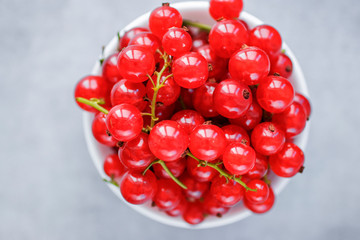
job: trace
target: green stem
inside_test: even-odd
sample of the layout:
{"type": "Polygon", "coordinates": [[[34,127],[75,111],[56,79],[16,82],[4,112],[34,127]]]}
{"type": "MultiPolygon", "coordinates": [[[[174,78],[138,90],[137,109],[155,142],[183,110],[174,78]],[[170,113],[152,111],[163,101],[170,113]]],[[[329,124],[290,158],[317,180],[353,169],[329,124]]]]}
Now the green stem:
{"type": "Polygon", "coordinates": [[[108,180],[104,178],[103,181],[113,185],[117,187],[119,187],[118,183],[113,179],[109,180],[108,180]]]}
{"type": "Polygon", "coordinates": [[[192,153],[188,152],[186,154],[196,160],[200,163],[200,166],[208,166],[213,168],[218,171],[221,175],[229,179],[231,179],[238,183],[246,189],[246,190],[251,191],[257,191],[257,189],[252,189],[247,186],[244,182],[240,180],[241,177],[236,178],[235,176],[228,173],[222,169],[216,164],[210,163],[203,160],[201,160],[195,157],[192,153]]]}
{"type": "Polygon", "coordinates": [[[98,104],[104,104],[105,102],[101,99],[99,99],[93,98],[89,100],[81,97],[77,97],[76,100],[78,102],[83,103],[92,107],[105,114],[108,114],[109,111],[98,104]]]}
{"type": "Polygon", "coordinates": [[[207,32],[210,32],[211,28],[211,26],[204,24],[196,22],[194,22],[190,20],[183,20],[183,25],[187,26],[191,26],[196,27],[207,32]]]}

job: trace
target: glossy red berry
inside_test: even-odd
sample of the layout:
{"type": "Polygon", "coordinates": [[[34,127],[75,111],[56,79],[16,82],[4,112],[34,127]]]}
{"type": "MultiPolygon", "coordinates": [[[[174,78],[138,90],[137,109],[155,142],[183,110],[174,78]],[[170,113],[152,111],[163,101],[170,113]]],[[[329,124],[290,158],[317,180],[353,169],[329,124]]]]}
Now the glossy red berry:
{"type": "Polygon", "coordinates": [[[307,118],[308,120],[311,114],[311,105],[309,100],[303,95],[299,93],[295,93],[294,102],[297,102],[301,104],[304,108],[307,118]]]}
{"type": "Polygon", "coordinates": [[[198,166],[199,164],[199,162],[193,158],[188,156],[187,159],[187,171],[189,174],[191,176],[196,180],[200,182],[207,182],[211,181],[214,177],[218,176],[219,173],[214,168],[207,166],[198,166]]]}
{"type": "MultiPolygon", "coordinates": [[[[76,86],[74,96],[75,94],[75,98],[80,97],[90,100],[92,98],[103,99],[104,101],[107,97],[109,91],[109,87],[108,83],[103,77],[99,76],[91,76],[91,75],[83,78],[78,82],[76,86]]],[[[99,111],[94,108],[83,103],[81,103],[77,102],[78,106],[84,110],[91,112],[97,113],[99,111]]]]}
{"type": "Polygon", "coordinates": [[[187,207],[183,214],[183,219],[188,223],[193,225],[201,223],[204,219],[203,207],[202,207],[201,203],[197,202],[189,202],[187,205],[187,207]]]}
{"type": "Polygon", "coordinates": [[[270,192],[269,186],[263,181],[259,179],[254,179],[247,183],[247,186],[252,189],[256,189],[256,191],[245,191],[245,198],[251,203],[253,203],[258,204],[263,203],[268,199],[270,192]]]}
{"type": "Polygon", "coordinates": [[[263,122],[255,127],[252,132],[251,137],[251,141],[253,146],[255,150],[261,154],[268,156],[268,155],[272,155],[278,152],[284,146],[285,142],[285,133],[280,127],[280,125],[274,123],[268,122],[263,122]]]}
{"type": "Polygon", "coordinates": [[[173,161],[179,159],[187,148],[189,143],[189,137],[185,130],[180,126],[177,122],[169,120],[165,120],[156,124],[151,131],[149,137],[149,145],[150,149],[155,156],[160,159],[164,161],[173,161]]]}
{"type": "Polygon", "coordinates": [[[238,80],[247,85],[254,85],[259,84],[261,80],[269,74],[270,68],[270,62],[269,58],[265,52],[259,48],[255,47],[245,47],[232,55],[229,62],[229,71],[231,75],[234,79],[238,80]]]}
{"type": "Polygon", "coordinates": [[[129,46],[123,49],[118,56],[118,60],[117,64],[120,74],[125,78],[130,81],[135,82],[142,82],[148,79],[148,75],[152,75],[155,69],[155,61],[153,53],[147,48],[143,46],[136,46],[132,45],[134,46],[129,46]]]}
{"type": "Polygon", "coordinates": [[[227,60],[223,58],[218,57],[210,47],[211,46],[207,44],[197,49],[197,52],[201,54],[207,61],[210,66],[209,71],[209,78],[214,78],[219,79],[226,74],[227,68],[227,60]]]}
{"type": "Polygon", "coordinates": [[[293,68],[293,65],[291,60],[286,54],[282,53],[280,53],[278,57],[274,60],[271,63],[271,65],[270,74],[274,74],[277,73],[281,76],[287,78],[288,78],[291,76],[293,68]]]}
{"type": "Polygon", "coordinates": [[[209,12],[213,19],[218,20],[222,18],[229,19],[231,19],[238,18],[243,8],[243,0],[211,0],[210,3],[209,12]]]}
{"type": "Polygon", "coordinates": [[[185,54],[178,58],[173,62],[172,71],[173,71],[174,79],[181,87],[186,88],[197,88],[204,84],[208,77],[208,64],[205,58],[200,54],[195,52],[191,52],[185,54]]]}
{"type": "Polygon", "coordinates": [[[247,43],[248,39],[248,32],[244,25],[240,22],[236,20],[222,20],[224,21],[217,22],[212,28],[209,35],[209,42],[210,46],[217,56],[224,58],[230,58],[233,53],[240,49],[243,45],[247,43]]]}
{"type": "Polygon", "coordinates": [[[277,175],[281,177],[291,177],[298,173],[301,167],[303,166],[304,162],[304,155],[301,149],[296,145],[292,143],[286,143],[282,149],[276,154],[269,157],[269,162],[271,170],[277,175]]]}
{"type": "Polygon", "coordinates": [[[219,83],[216,87],[213,96],[214,105],[217,112],[221,115],[225,117],[230,119],[237,118],[245,114],[249,108],[252,102],[252,94],[250,88],[246,85],[238,81],[230,79],[226,79],[219,83]]]}
{"type": "MultiPolygon", "coordinates": [[[[256,153],[256,159],[254,167],[249,170],[245,176],[250,179],[259,179],[263,178],[266,174],[268,170],[268,158],[258,153],[256,153]]],[[[243,181],[243,178],[242,179],[243,181]]]]}
{"type": "Polygon", "coordinates": [[[99,143],[112,147],[116,146],[116,145],[118,141],[111,136],[107,131],[108,131],[106,125],[106,114],[99,112],[95,117],[92,123],[92,132],[94,137],[99,143]]]}
{"type": "Polygon", "coordinates": [[[202,116],[207,117],[215,117],[219,115],[214,106],[214,100],[213,96],[215,89],[218,84],[215,82],[208,82],[196,89],[192,97],[192,102],[193,106],[202,116]]]}
{"type": "Polygon", "coordinates": [[[241,185],[230,179],[228,181],[224,178],[226,177],[220,177],[220,176],[213,179],[210,190],[211,193],[219,203],[223,206],[227,207],[231,207],[242,200],[244,196],[244,189],[241,185]]]}
{"type": "MultiPolygon", "coordinates": [[[[186,158],[180,158],[180,159],[175,161],[167,162],[165,164],[172,174],[176,177],[177,177],[181,176],[185,169],[186,165],[186,158]]],[[[160,178],[164,178],[169,179],[171,178],[160,164],[154,164],[153,167],[154,172],[157,177],[160,178]]]]}
{"type": "Polygon", "coordinates": [[[199,50],[202,47],[208,44],[208,41],[206,39],[200,38],[196,38],[194,39],[193,39],[192,43],[192,47],[191,51],[195,51],[194,52],[199,50]]]}
{"type": "Polygon", "coordinates": [[[146,169],[146,168],[151,162],[155,160],[155,157],[150,150],[148,144],[148,134],[144,133],[141,132],[139,136],[134,139],[130,141],[125,143],[123,147],[119,148],[118,157],[119,155],[120,160],[127,168],[141,171],[146,169]]]}
{"type": "Polygon", "coordinates": [[[267,25],[259,25],[251,30],[249,36],[249,43],[251,46],[255,46],[263,50],[269,55],[270,59],[275,58],[280,54],[281,49],[282,45],[282,41],[281,37],[279,33],[276,29],[271,26],[267,25]]]}
{"type": "Polygon", "coordinates": [[[296,102],[293,102],[289,107],[282,112],[277,114],[272,115],[272,122],[279,125],[280,128],[284,130],[286,137],[287,138],[291,138],[301,133],[305,127],[307,119],[306,113],[305,110],[301,104],[296,102]]]}
{"type": "Polygon", "coordinates": [[[241,175],[245,174],[255,165],[256,155],[255,151],[249,146],[239,142],[233,142],[227,146],[224,152],[222,157],[224,166],[231,174],[236,175],[241,175]]]}
{"type": "Polygon", "coordinates": [[[293,101],[295,93],[294,88],[291,82],[285,78],[278,76],[268,76],[262,80],[257,89],[256,94],[257,100],[260,106],[265,110],[272,113],[279,113],[285,110],[293,101]]]}
{"type": "Polygon", "coordinates": [[[185,211],[187,206],[187,202],[186,198],[182,195],[179,203],[176,207],[170,210],[166,211],[166,215],[167,214],[170,216],[174,217],[178,216],[182,216],[182,215],[185,211]]]}
{"type": "MultiPolygon", "coordinates": [[[[165,82],[163,87],[160,88],[157,95],[156,102],[161,102],[164,106],[168,106],[176,102],[176,101],[180,95],[180,90],[181,92],[180,86],[174,81],[173,77],[169,77],[167,76],[171,74],[167,72],[161,75],[160,83],[164,83],[162,82],[167,78],[166,82],[165,82]]],[[[153,97],[154,91],[153,89],[154,87],[151,81],[148,81],[146,86],[146,90],[148,98],[152,99],[153,97]]],[[[155,83],[157,80],[157,76],[153,74],[152,78],[155,83]]]]}
{"type": "Polygon", "coordinates": [[[124,36],[122,36],[119,42],[119,50],[121,50],[129,45],[129,43],[133,37],[140,33],[145,32],[146,32],[150,31],[146,28],[137,27],[137,28],[130,29],[129,31],[125,32],[124,36]]]}
{"type": "Polygon", "coordinates": [[[121,76],[117,66],[118,53],[115,53],[106,58],[102,64],[102,76],[110,83],[115,83],[121,80],[122,78],[122,76],[121,76]]]}
{"type": "Polygon", "coordinates": [[[246,130],[248,131],[251,130],[261,122],[263,114],[263,110],[254,98],[254,96],[253,95],[253,100],[249,108],[246,113],[238,118],[233,119],[229,119],[229,121],[233,124],[238,125],[242,127],[246,130]]]}
{"type": "Polygon", "coordinates": [[[126,103],[114,106],[109,112],[106,121],[106,125],[111,135],[116,139],[120,141],[129,141],[137,137],[141,132],[143,125],[143,120],[140,112],[135,106],[130,104],[126,103]]]}
{"type": "Polygon", "coordinates": [[[260,213],[264,213],[270,210],[272,207],[275,201],[275,197],[273,191],[270,186],[270,189],[269,196],[265,202],[257,204],[252,203],[248,201],[246,200],[248,199],[244,199],[244,205],[250,210],[255,213],[262,214],[260,213]]]}
{"type": "Polygon", "coordinates": [[[161,41],[157,36],[152,33],[148,32],[143,32],[136,35],[135,35],[129,43],[129,45],[143,46],[144,47],[151,51],[154,55],[156,51],[157,50],[161,48],[161,41]]]}
{"type": "Polygon", "coordinates": [[[184,128],[185,131],[189,134],[191,134],[194,129],[198,126],[204,123],[205,120],[204,119],[201,115],[201,114],[195,111],[191,110],[183,110],[176,113],[172,116],[171,120],[176,121],[180,126],[184,128]]]}
{"type": "Polygon", "coordinates": [[[162,45],[165,52],[172,56],[177,57],[178,57],[186,53],[190,52],[192,45],[192,40],[190,34],[185,31],[185,29],[181,28],[177,28],[173,27],[175,28],[170,28],[164,35],[162,39],[162,45]]]}
{"type": "Polygon", "coordinates": [[[157,183],[156,178],[151,171],[147,171],[144,176],[141,172],[131,170],[124,175],[120,186],[120,190],[123,197],[126,201],[132,204],[142,204],[152,199],[157,190],[157,183]]]}
{"type": "MultiPolygon", "coordinates": [[[[165,120],[170,119],[173,113],[175,108],[175,104],[173,104],[168,106],[162,105],[156,106],[155,112],[155,116],[159,119],[158,122],[165,120]]],[[[145,115],[143,116],[144,122],[144,127],[149,126],[150,126],[151,121],[151,117],[149,116],[145,115]]],[[[149,113],[151,112],[151,109],[149,104],[148,104],[145,109],[144,112],[149,113]]]]}
{"type": "Polygon", "coordinates": [[[141,83],[137,83],[124,79],[122,79],[112,87],[110,98],[111,96],[111,102],[112,106],[115,106],[120,104],[125,103],[131,104],[135,106],[141,111],[143,111],[148,103],[144,100],[144,98],[146,94],[145,86],[141,83]]]}
{"type": "Polygon", "coordinates": [[[246,130],[239,126],[235,125],[227,125],[221,128],[223,131],[227,140],[227,144],[229,144],[233,142],[240,142],[250,146],[250,138],[246,130]]]}
{"type": "Polygon", "coordinates": [[[151,12],[149,19],[149,27],[152,33],[156,34],[161,40],[163,36],[166,32],[167,32],[169,28],[176,27],[180,28],[182,25],[182,17],[178,10],[169,6],[168,7],[168,4],[157,8],[151,12]]]}
{"type": "Polygon", "coordinates": [[[193,178],[188,175],[189,174],[184,173],[180,178],[179,180],[186,186],[187,186],[187,189],[183,189],[183,191],[186,197],[191,199],[194,200],[202,198],[209,189],[209,182],[199,182],[197,181],[193,178]]]}
{"type": "Polygon", "coordinates": [[[215,216],[220,217],[229,211],[230,208],[228,207],[224,207],[212,194],[208,193],[205,197],[203,203],[203,207],[205,212],[208,214],[215,216]]]}
{"type": "Polygon", "coordinates": [[[191,133],[190,138],[189,148],[192,154],[196,157],[202,160],[209,161],[215,160],[215,159],[219,158],[224,151],[227,143],[224,132],[218,127],[214,125],[200,125],[191,133]]]}
{"type": "Polygon", "coordinates": [[[105,159],[103,166],[105,174],[113,179],[122,177],[123,175],[127,170],[126,168],[120,161],[117,154],[109,154],[105,159]]]}
{"type": "Polygon", "coordinates": [[[171,179],[161,179],[157,180],[157,191],[153,199],[153,200],[157,207],[163,210],[167,211],[172,209],[176,207],[180,202],[182,195],[181,188],[171,179]]]}

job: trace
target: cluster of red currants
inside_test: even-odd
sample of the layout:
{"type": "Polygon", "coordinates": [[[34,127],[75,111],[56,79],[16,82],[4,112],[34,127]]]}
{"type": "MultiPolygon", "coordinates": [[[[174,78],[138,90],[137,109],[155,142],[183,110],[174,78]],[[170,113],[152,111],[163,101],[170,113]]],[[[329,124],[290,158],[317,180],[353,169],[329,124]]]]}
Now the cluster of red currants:
{"type": "Polygon", "coordinates": [[[104,161],[104,171],[111,178],[110,182],[119,186],[125,200],[133,204],[142,204],[149,201],[170,216],[182,216],[189,224],[199,224],[207,214],[221,216],[243,199],[246,207],[257,214],[268,211],[274,203],[274,195],[267,175],[270,170],[280,177],[291,177],[303,170],[304,155],[301,149],[293,143],[294,137],[302,132],[312,109],[306,97],[296,92],[289,78],[292,72],[292,61],[282,50],[282,39],[277,30],[269,25],[261,25],[249,30],[246,22],[238,19],[243,6],[242,0],[211,0],[209,12],[217,22],[212,27],[182,19],[181,14],[167,3],[151,12],[149,20],[149,29],[140,27],[129,30],[119,38],[119,52],[107,57],[102,62],[102,76],[88,76],[80,80],[75,89],[75,97],[79,106],[84,110],[95,113],[92,128],[93,134],[98,142],[118,149],[118,154],[109,155],[104,161]]]}

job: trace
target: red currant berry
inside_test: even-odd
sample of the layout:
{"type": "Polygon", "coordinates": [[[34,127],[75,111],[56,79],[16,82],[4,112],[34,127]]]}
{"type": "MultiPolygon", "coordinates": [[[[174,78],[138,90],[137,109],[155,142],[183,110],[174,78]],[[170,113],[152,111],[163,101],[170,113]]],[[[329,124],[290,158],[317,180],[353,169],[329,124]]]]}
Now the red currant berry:
{"type": "Polygon", "coordinates": [[[200,38],[197,38],[193,39],[192,43],[192,47],[191,51],[195,52],[199,50],[202,47],[208,44],[208,41],[205,39],[200,38]]]}
{"type": "Polygon", "coordinates": [[[205,197],[203,203],[203,207],[205,212],[208,214],[215,216],[220,217],[229,211],[230,208],[228,207],[224,207],[212,194],[208,193],[205,197]]]}
{"type": "MultiPolygon", "coordinates": [[[[178,160],[170,162],[166,162],[165,164],[172,174],[176,177],[177,177],[181,176],[185,169],[186,165],[186,160],[185,158],[181,158],[178,160]]],[[[169,179],[171,178],[160,164],[154,164],[153,167],[154,172],[157,177],[160,178],[164,178],[169,179]]]]}
{"type": "Polygon", "coordinates": [[[153,10],[149,18],[149,27],[152,33],[156,34],[161,40],[163,36],[166,32],[167,32],[169,28],[176,27],[181,27],[182,25],[182,17],[178,10],[169,6],[164,4],[162,7],[157,8],[153,10]]]}
{"type": "Polygon", "coordinates": [[[190,137],[190,141],[189,148],[192,154],[196,157],[202,160],[209,161],[215,160],[220,157],[224,150],[227,144],[224,132],[218,127],[214,125],[200,125],[191,133],[190,137]]]}
{"type": "Polygon", "coordinates": [[[144,100],[145,95],[146,93],[145,86],[141,83],[135,83],[125,79],[122,79],[112,87],[110,98],[111,96],[111,102],[112,106],[115,106],[120,104],[125,103],[131,104],[137,107],[140,111],[144,110],[147,104],[144,100]]]}
{"type": "Polygon", "coordinates": [[[294,88],[291,82],[285,78],[278,76],[268,76],[262,80],[257,89],[256,94],[257,100],[261,107],[265,110],[272,113],[279,113],[285,110],[293,101],[295,93],[294,88]]]}
{"type": "Polygon", "coordinates": [[[242,116],[238,118],[233,119],[229,119],[229,121],[233,124],[238,125],[242,127],[246,130],[248,131],[251,130],[260,123],[262,119],[263,111],[259,104],[256,101],[255,97],[253,95],[253,100],[247,112],[242,116]]]}
{"type": "Polygon", "coordinates": [[[281,76],[287,78],[288,78],[291,76],[293,68],[292,62],[290,58],[285,54],[284,53],[280,53],[276,60],[271,63],[271,67],[270,74],[274,74],[277,73],[281,76]]]}
{"type": "Polygon", "coordinates": [[[256,191],[245,191],[245,197],[247,200],[248,201],[252,203],[259,204],[263,203],[268,199],[270,192],[269,186],[263,181],[258,179],[254,179],[256,180],[251,180],[251,181],[247,183],[247,186],[252,189],[256,189],[256,191]]]}
{"type": "Polygon", "coordinates": [[[211,46],[207,44],[197,49],[197,52],[201,54],[207,61],[210,66],[209,71],[209,78],[214,78],[219,79],[226,74],[227,66],[227,60],[223,58],[218,57],[210,47],[211,46]]]}
{"type": "Polygon", "coordinates": [[[198,126],[204,123],[205,120],[204,119],[201,115],[201,114],[195,111],[191,110],[183,110],[176,113],[172,116],[171,120],[176,121],[180,126],[184,128],[185,131],[189,134],[191,134],[194,129],[198,126]]]}
{"type": "Polygon", "coordinates": [[[285,134],[283,130],[279,127],[279,125],[269,122],[263,122],[255,127],[252,132],[251,137],[251,141],[253,146],[255,150],[261,154],[266,155],[272,155],[278,152],[284,146],[285,142],[285,134]]]}
{"type": "Polygon", "coordinates": [[[294,102],[297,102],[301,104],[304,108],[307,118],[308,120],[311,114],[311,106],[310,102],[306,97],[299,93],[295,93],[294,102]]]}
{"type": "Polygon", "coordinates": [[[143,125],[143,120],[140,112],[135,106],[130,104],[126,103],[114,106],[109,112],[106,121],[106,125],[111,135],[116,139],[120,141],[129,141],[137,137],[141,132],[143,125]]]}
{"type": "Polygon", "coordinates": [[[208,77],[208,64],[205,58],[200,54],[195,52],[191,52],[185,54],[178,58],[173,62],[172,71],[173,71],[174,79],[181,87],[186,88],[197,88],[204,84],[208,77]]]}
{"type": "Polygon", "coordinates": [[[131,170],[125,174],[123,178],[120,186],[120,190],[122,195],[126,201],[132,204],[142,204],[152,199],[157,189],[157,183],[156,178],[152,172],[148,170],[144,175],[140,172],[131,170]]]}
{"type": "Polygon", "coordinates": [[[177,122],[169,120],[165,120],[156,124],[151,131],[149,137],[149,145],[150,149],[155,156],[160,159],[164,161],[173,161],[179,159],[184,152],[187,148],[189,143],[189,138],[186,132],[177,122]]]}
{"type": "Polygon", "coordinates": [[[106,174],[108,176],[114,179],[115,178],[119,178],[123,176],[127,170],[126,168],[120,161],[117,154],[109,154],[105,159],[103,166],[104,170],[104,171],[106,174]]]}
{"type": "Polygon", "coordinates": [[[216,88],[213,95],[214,105],[217,112],[221,115],[225,117],[230,119],[237,118],[245,114],[249,108],[252,102],[252,96],[251,91],[248,86],[240,82],[231,79],[227,79],[219,83],[216,88]]]}
{"type": "Polygon", "coordinates": [[[161,42],[159,38],[155,35],[149,32],[143,32],[134,36],[132,40],[129,43],[129,45],[143,46],[144,47],[151,51],[154,55],[156,51],[156,50],[160,49],[161,45],[161,42]]]}
{"type": "Polygon", "coordinates": [[[197,181],[193,178],[188,175],[189,174],[184,173],[180,178],[179,180],[186,186],[187,186],[187,189],[183,189],[184,192],[187,198],[189,198],[193,200],[202,198],[209,189],[209,182],[199,182],[197,181]]]}
{"type": "Polygon", "coordinates": [[[276,154],[269,157],[269,162],[271,170],[277,175],[281,177],[291,177],[298,173],[301,167],[303,166],[304,162],[304,155],[302,151],[299,147],[292,143],[286,143],[282,149],[276,154]]]}
{"type": "Polygon", "coordinates": [[[122,77],[119,72],[117,65],[118,53],[115,53],[106,58],[102,64],[102,76],[110,83],[115,83],[121,80],[122,78],[122,77]]]}
{"type": "Polygon", "coordinates": [[[227,125],[221,128],[223,131],[227,140],[227,144],[229,144],[233,142],[240,142],[250,146],[250,139],[248,134],[246,131],[246,130],[239,126],[235,125],[227,125]]]}
{"type": "MultiPolygon", "coordinates": [[[[166,106],[162,105],[156,106],[155,112],[155,116],[158,118],[159,118],[158,122],[165,120],[170,119],[173,113],[175,108],[175,104],[171,104],[173,105],[166,106]]],[[[146,115],[143,116],[144,122],[144,127],[150,126],[151,121],[151,117],[146,115]]],[[[150,105],[147,105],[144,112],[148,113],[152,112],[151,111],[150,105]]]]}
{"type": "Polygon", "coordinates": [[[215,82],[208,82],[196,89],[192,97],[192,102],[193,106],[202,116],[207,117],[215,117],[219,115],[215,109],[214,107],[214,103],[213,96],[215,89],[218,84],[215,82]]]}
{"type": "Polygon", "coordinates": [[[259,48],[255,47],[245,47],[232,55],[229,62],[229,71],[232,77],[238,80],[247,85],[254,85],[259,84],[261,80],[269,74],[270,68],[270,62],[269,58],[265,52],[259,48]]]}
{"type": "Polygon", "coordinates": [[[221,176],[214,178],[211,185],[210,192],[221,205],[227,207],[231,207],[242,200],[244,196],[244,189],[241,185],[230,179],[228,180],[224,178],[226,177],[219,177],[221,176]]]}
{"type": "Polygon", "coordinates": [[[92,132],[95,139],[100,143],[111,147],[115,147],[118,141],[115,139],[110,135],[106,132],[108,131],[106,125],[106,114],[99,112],[95,117],[92,123],[92,132]]]}
{"type": "MultiPolygon", "coordinates": [[[[178,84],[174,81],[173,77],[169,77],[167,76],[171,74],[167,72],[163,74],[162,74],[161,78],[160,83],[163,83],[166,77],[168,77],[163,86],[159,89],[156,100],[158,102],[160,102],[166,106],[168,106],[176,102],[176,101],[180,95],[181,90],[178,84]]],[[[146,86],[146,90],[148,98],[152,99],[153,97],[154,91],[153,89],[154,87],[151,81],[148,81],[146,86]]],[[[158,76],[154,75],[153,74],[152,78],[155,83],[156,81],[158,76]]]]}
{"type": "Polygon", "coordinates": [[[189,33],[188,33],[182,28],[170,28],[164,35],[162,39],[162,45],[166,53],[167,53],[172,56],[177,57],[178,57],[188,52],[190,52],[192,45],[192,39],[189,33]]]}
{"type": "Polygon", "coordinates": [[[202,206],[200,203],[196,202],[189,202],[185,211],[183,214],[183,219],[188,223],[193,225],[201,223],[204,219],[204,215],[202,206]]]}
{"type": "Polygon", "coordinates": [[[173,180],[169,179],[159,179],[157,182],[157,191],[153,199],[154,202],[159,209],[167,211],[172,209],[176,207],[180,202],[182,195],[181,189],[173,180]]]}
{"type": "Polygon", "coordinates": [[[121,51],[119,55],[117,64],[119,71],[122,76],[130,81],[135,82],[142,82],[148,79],[147,75],[152,75],[155,69],[155,61],[154,56],[150,50],[143,46],[128,46],[121,51]]]}
{"type": "Polygon", "coordinates": [[[249,32],[249,27],[246,21],[242,20],[243,19],[238,19],[238,21],[242,23],[246,28],[249,32]]]}
{"type": "MultiPolygon", "coordinates": [[[[81,97],[90,100],[91,98],[104,99],[104,100],[108,97],[109,87],[108,83],[103,77],[99,76],[86,76],[79,81],[76,86],[74,96],[75,94],[75,98],[81,97]]],[[[84,110],[91,112],[97,113],[99,111],[94,108],[83,103],[81,103],[77,102],[78,106],[84,110]]]]}
{"type": "Polygon", "coordinates": [[[224,58],[228,58],[245,44],[247,43],[248,39],[248,32],[244,25],[240,22],[236,20],[222,20],[224,21],[217,22],[212,28],[209,35],[209,42],[210,46],[217,56],[224,58]]]}
{"type": "Polygon", "coordinates": [[[232,174],[237,175],[241,175],[245,174],[255,165],[256,155],[255,151],[249,146],[242,143],[237,142],[233,142],[227,146],[224,152],[222,157],[225,168],[232,174]]]}
{"type": "Polygon", "coordinates": [[[274,204],[275,198],[273,191],[270,186],[269,198],[268,196],[267,200],[263,203],[255,204],[248,201],[246,200],[248,199],[244,199],[244,205],[250,210],[255,213],[262,214],[260,213],[264,213],[268,211],[272,208],[273,204],[274,204]]]}
{"type": "Polygon", "coordinates": [[[122,36],[119,42],[119,50],[120,50],[128,46],[132,38],[138,34],[144,32],[148,32],[149,30],[145,28],[143,28],[137,27],[139,28],[135,28],[131,29],[125,33],[123,37],[122,36]]]}
{"type": "Polygon", "coordinates": [[[218,175],[218,171],[213,168],[208,166],[197,166],[199,165],[198,161],[193,158],[188,156],[187,159],[187,172],[196,180],[200,182],[207,182],[211,181],[214,177],[218,175]]]}
{"type": "Polygon", "coordinates": [[[255,46],[263,50],[269,55],[270,59],[277,57],[281,50],[282,45],[282,41],[281,37],[279,33],[276,29],[271,26],[267,25],[259,25],[251,30],[249,36],[249,43],[251,46],[255,46]]]}
{"type": "Polygon", "coordinates": [[[173,217],[180,216],[185,212],[187,206],[187,202],[186,198],[182,195],[179,203],[176,207],[170,210],[166,211],[166,215],[167,213],[168,215],[173,217]]]}
{"type": "MultiPolygon", "coordinates": [[[[246,175],[242,176],[244,177],[245,176],[249,178],[250,179],[259,179],[263,178],[266,174],[268,170],[268,158],[258,153],[256,153],[256,159],[254,167],[249,170],[246,175]]],[[[243,179],[244,178],[240,179],[243,180],[243,179]]]]}
{"type": "Polygon", "coordinates": [[[243,8],[243,1],[241,0],[210,0],[210,4],[209,11],[213,19],[218,20],[222,18],[229,19],[231,19],[238,18],[243,8]]]}
{"type": "Polygon", "coordinates": [[[301,104],[296,102],[294,102],[286,109],[282,113],[274,114],[272,117],[272,122],[279,125],[280,129],[281,127],[285,132],[286,138],[291,138],[301,133],[305,127],[307,119],[306,113],[305,110],[301,104]]]}
{"type": "Polygon", "coordinates": [[[155,157],[150,150],[148,144],[148,134],[144,133],[140,133],[140,135],[134,139],[126,143],[123,147],[119,148],[118,157],[119,155],[120,160],[127,168],[141,171],[146,169],[146,168],[151,162],[155,160],[155,157]]]}

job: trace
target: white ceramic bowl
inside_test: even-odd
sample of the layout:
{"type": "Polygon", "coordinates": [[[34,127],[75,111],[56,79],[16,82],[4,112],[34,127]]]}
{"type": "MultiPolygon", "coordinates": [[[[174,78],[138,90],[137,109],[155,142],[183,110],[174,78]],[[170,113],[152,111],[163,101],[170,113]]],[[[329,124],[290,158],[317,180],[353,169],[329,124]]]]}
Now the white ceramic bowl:
{"type": "MultiPolygon", "coordinates": [[[[169,216],[155,208],[150,206],[150,203],[143,205],[133,205],[126,202],[122,197],[118,188],[110,184],[106,185],[126,204],[138,212],[156,221],[169,225],[182,228],[197,229],[212,228],[230,224],[250,216],[252,213],[241,204],[237,205],[221,218],[211,217],[206,218],[204,222],[198,225],[192,226],[188,224],[180,217],[175,218],[169,216]]],[[[91,126],[93,118],[93,114],[84,112],[83,117],[83,122],[86,141],[92,159],[102,179],[107,177],[103,170],[103,162],[107,154],[111,153],[112,149],[102,145],[97,142],[92,135],[91,126]]],[[[171,4],[171,6],[179,10],[184,19],[188,19],[211,25],[216,22],[210,16],[208,12],[209,2],[203,2],[183,2],[171,4]]],[[[293,71],[291,79],[295,86],[296,91],[308,96],[308,92],[304,76],[296,58],[288,46],[283,42],[283,48],[291,59],[293,63],[293,71]]],[[[136,19],[119,32],[122,34],[126,31],[135,27],[148,27],[148,20],[150,11],[136,19]]],[[[277,196],[288,183],[289,179],[278,177],[271,174],[269,177],[272,181],[272,188],[277,196]]],[[[306,127],[302,134],[297,137],[295,143],[304,151],[307,141],[309,132],[310,122],[308,122],[306,127]]],[[[248,24],[250,28],[264,23],[255,17],[245,12],[241,12],[241,16],[248,24]]],[[[117,35],[106,46],[104,50],[104,56],[106,57],[117,51],[118,41],[117,35]]],[[[92,75],[101,75],[101,68],[98,60],[92,71],[92,75]]]]}

